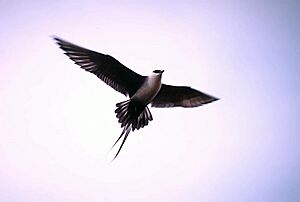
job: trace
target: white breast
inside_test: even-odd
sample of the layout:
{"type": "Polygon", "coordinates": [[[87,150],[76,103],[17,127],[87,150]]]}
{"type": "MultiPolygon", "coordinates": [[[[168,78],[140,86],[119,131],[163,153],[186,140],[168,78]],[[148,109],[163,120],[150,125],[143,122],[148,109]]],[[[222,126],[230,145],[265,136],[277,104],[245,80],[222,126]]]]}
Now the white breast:
{"type": "Polygon", "coordinates": [[[161,87],[161,74],[153,74],[149,76],[145,82],[141,87],[132,97],[132,99],[139,101],[145,104],[147,104],[151,102],[155,97],[159,91],[161,87]]]}

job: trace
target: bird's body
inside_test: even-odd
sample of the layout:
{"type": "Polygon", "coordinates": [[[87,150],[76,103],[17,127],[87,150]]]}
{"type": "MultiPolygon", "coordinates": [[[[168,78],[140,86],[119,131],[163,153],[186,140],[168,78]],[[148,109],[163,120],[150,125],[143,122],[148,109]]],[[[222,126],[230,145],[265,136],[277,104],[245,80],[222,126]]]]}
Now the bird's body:
{"type": "Polygon", "coordinates": [[[145,104],[149,104],[155,97],[159,91],[161,87],[161,79],[163,71],[158,73],[153,73],[149,76],[147,78],[143,84],[132,97],[133,100],[136,100],[141,102],[145,104]]]}
{"type": "Polygon", "coordinates": [[[116,104],[117,108],[115,111],[117,118],[123,129],[122,133],[113,146],[124,136],[124,138],[118,151],[114,158],[116,158],[123,146],[131,130],[140,129],[147,125],[153,118],[148,106],[149,103],[154,107],[196,107],[219,99],[189,87],[181,86],[172,86],[160,83],[161,81],[163,70],[154,70],[152,74],[148,76],[141,76],[123,65],[113,57],[83,48],[56,37],[54,37],[60,48],[64,50],[66,55],[78,65],[85,70],[94,74],[107,84],[122,94],[129,96],[129,99],[116,104]]]}

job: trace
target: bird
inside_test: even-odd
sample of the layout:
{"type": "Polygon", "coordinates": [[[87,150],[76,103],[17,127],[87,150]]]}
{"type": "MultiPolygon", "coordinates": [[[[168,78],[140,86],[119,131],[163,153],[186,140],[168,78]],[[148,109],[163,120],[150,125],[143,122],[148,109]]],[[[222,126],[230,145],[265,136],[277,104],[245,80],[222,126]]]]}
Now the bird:
{"type": "Polygon", "coordinates": [[[130,98],[117,104],[115,112],[119,123],[123,129],[120,135],[111,148],[113,148],[123,136],[123,140],[119,148],[113,159],[115,159],[119,154],[130,132],[133,131],[138,130],[148,125],[153,118],[148,106],[160,108],[179,107],[189,108],[196,107],[219,100],[219,98],[212,96],[187,86],[178,86],[168,85],[161,82],[162,76],[164,70],[155,70],[148,76],[143,76],[133,71],[108,54],[104,54],[81,47],[56,36],[52,36],[55,41],[68,57],[83,69],[95,75],[104,82],[115,90],[130,98]]]}

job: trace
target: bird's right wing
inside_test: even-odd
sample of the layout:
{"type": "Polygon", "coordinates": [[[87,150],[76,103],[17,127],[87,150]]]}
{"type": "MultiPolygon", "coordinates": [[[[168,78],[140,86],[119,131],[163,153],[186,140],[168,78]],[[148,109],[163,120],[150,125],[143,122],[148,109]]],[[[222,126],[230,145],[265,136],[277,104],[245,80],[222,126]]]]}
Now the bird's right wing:
{"type": "Polygon", "coordinates": [[[216,98],[207,94],[201,92],[190,87],[182,86],[174,86],[162,84],[160,91],[158,93],[152,102],[152,107],[162,107],[160,108],[167,107],[195,107],[212,102],[218,100],[218,98],[216,98]]]}
{"type": "Polygon", "coordinates": [[[94,74],[107,84],[113,88],[117,91],[123,94],[132,96],[144,82],[145,77],[138,74],[126,67],[113,57],[83,48],[71,43],[57,37],[54,37],[57,43],[67,56],[83,69],[94,74]]]}

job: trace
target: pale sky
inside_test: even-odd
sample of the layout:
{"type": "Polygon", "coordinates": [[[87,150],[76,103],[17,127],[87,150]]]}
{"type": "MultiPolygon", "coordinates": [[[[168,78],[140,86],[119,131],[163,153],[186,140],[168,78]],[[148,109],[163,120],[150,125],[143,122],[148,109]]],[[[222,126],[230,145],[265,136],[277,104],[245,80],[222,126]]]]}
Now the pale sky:
{"type": "Polygon", "coordinates": [[[58,202],[101,201],[105,202],[132,201],[197,202],[201,201],[224,202],[240,201],[248,202],[300,201],[300,139],[299,135],[300,71],[300,1],[113,1],[27,1],[1,0],[0,5],[0,49],[1,55],[0,78],[0,202],[58,202]],[[81,69],[65,56],[52,39],[52,34],[84,47],[113,56],[126,66],[145,76],[155,69],[165,69],[162,80],[166,84],[190,86],[222,99],[201,107],[189,109],[180,108],[170,109],[150,108],[154,119],[148,126],[131,134],[117,159],[111,163],[116,150],[108,151],[122,131],[114,112],[116,103],[127,99],[94,76],[81,69]]]}

